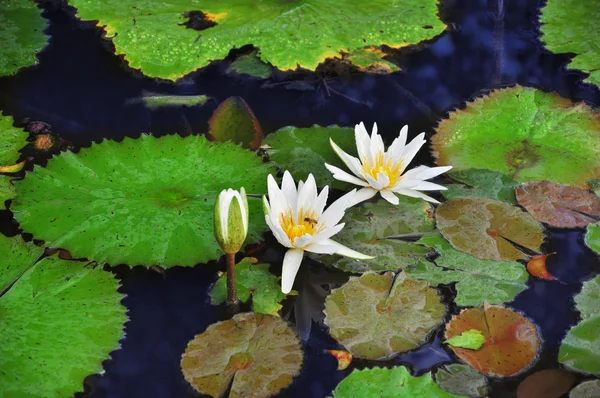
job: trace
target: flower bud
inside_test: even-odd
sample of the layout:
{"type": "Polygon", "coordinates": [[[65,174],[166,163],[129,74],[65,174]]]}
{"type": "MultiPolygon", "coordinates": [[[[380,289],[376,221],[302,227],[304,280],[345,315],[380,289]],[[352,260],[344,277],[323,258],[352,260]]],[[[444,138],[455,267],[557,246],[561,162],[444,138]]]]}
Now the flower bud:
{"type": "Polygon", "coordinates": [[[215,237],[225,253],[230,254],[235,254],[240,250],[246,238],[248,227],[248,219],[249,215],[248,208],[248,204],[245,189],[242,187],[239,192],[232,189],[223,190],[219,195],[215,204],[214,225],[215,237]]]}

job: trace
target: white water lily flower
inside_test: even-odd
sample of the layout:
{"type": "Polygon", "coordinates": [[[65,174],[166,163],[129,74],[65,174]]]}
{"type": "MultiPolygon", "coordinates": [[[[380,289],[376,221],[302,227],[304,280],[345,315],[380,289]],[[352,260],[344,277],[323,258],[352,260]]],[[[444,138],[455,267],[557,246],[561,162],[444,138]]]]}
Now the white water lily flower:
{"type": "Polygon", "coordinates": [[[451,169],[453,166],[435,167],[419,166],[404,173],[406,168],[426,141],[423,132],[406,145],[408,126],[402,128],[400,134],[386,151],[381,137],[377,132],[377,125],[375,124],[370,138],[363,123],[355,125],[355,137],[359,159],[346,153],[330,139],[331,146],[353,175],[339,168],[325,163],[326,168],[332,172],[335,179],[364,187],[355,194],[353,205],[369,199],[379,192],[384,199],[393,204],[399,204],[399,200],[396,194],[419,198],[435,203],[440,202],[418,191],[447,190],[444,186],[438,185],[425,180],[439,175],[451,169]]]}
{"type": "Polygon", "coordinates": [[[325,210],[329,187],[325,186],[318,195],[314,176],[310,173],[305,184],[300,180],[297,187],[290,173],[286,171],[283,177],[281,190],[272,175],[268,175],[268,193],[269,199],[263,196],[266,223],[280,244],[290,249],[285,254],[282,271],[282,292],[286,294],[290,292],[305,251],[322,254],[337,254],[358,259],[369,259],[374,258],[357,252],[330,239],[344,227],[344,223],[338,224],[351,203],[356,190],[351,191],[337,200],[325,210]]]}

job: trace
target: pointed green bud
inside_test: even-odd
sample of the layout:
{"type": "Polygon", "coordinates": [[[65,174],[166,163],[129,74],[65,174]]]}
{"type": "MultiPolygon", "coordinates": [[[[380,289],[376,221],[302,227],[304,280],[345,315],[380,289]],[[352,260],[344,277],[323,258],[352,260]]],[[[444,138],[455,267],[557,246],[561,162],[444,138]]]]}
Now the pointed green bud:
{"type": "Polygon", "coordinates": [[[215,204],[214,225],[215,237],[225,253],[230,254],[236,254],[241,248],[246,238],[248,227],[248,220],[249,216],[248,205],[245,189],[242,187],[239,192],[232,189],[223,190],[219,195],[215,204]]]}

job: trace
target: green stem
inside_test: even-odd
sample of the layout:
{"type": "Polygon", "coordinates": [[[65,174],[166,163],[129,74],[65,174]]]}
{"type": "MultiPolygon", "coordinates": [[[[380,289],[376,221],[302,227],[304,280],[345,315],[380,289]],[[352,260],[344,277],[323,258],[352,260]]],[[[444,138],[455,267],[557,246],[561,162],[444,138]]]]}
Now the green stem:
{"type": "Polygon", "coordinates": [[[233,314],[239,312],[239,300],[237,296],[237,290],[235,276],[235,254],[226,254],[227,274],[227,290],[228,294],[227,305],[229,312],[233,314]]]}

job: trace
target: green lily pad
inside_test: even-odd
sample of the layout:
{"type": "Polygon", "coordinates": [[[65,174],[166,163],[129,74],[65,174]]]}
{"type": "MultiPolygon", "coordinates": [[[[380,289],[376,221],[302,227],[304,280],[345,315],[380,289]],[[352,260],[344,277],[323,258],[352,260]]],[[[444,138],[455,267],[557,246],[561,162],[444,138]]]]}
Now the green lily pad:
{"type": "Polygon", "coordinates": [[[223,142],[231,141],[235,143],[240,143],[243,147],[255,150],[259,148],[264,136],[259,123],[251,109],[241,97],[230,97],[221,103],[214,112],[209,121],[209,129],[207,135],[211,140],[223,142]]]}
{"type": "Polygon", "coordinates": [[[596,196],[600,196],[600,179],[597,179],[589,181],[589,184],[592,190],[595,194],[596,196]]]}
{"type": "MultiPolygon", "coordinates": [[[[7,398],[73,396],[74,393],[83,391],[83,382],[85,377],[102,371],[102,361],[108,359],[111,351],[119,348],[119,340],[124,337],[123,326],[127,319],[125,307],[119,303],[124,296],[117,291],[119,284],[112,274],[89,266],[84,262],[61,260],[56,257],[48,257],[35,264],[37,249],[24,249],[20,243],[13,247],[16,253],[29,250],[25,255],[12,254],[20,269],[26,271],[17,275],[17,280],[0,298],[0,396],[7,398]]],[[[2,241],[2,254],[10,253],[10,248],[2,241]]]]}
{"type": "MultiPolygon", "coordinates": [[[[287,296],[281,292],[281,286],[279,282],[279,278],[269,272],[269,264],[255,264],[257,260],[253,258],[244,258],[235,266],[236,282],[238,298],[245,303],[252,295],[253,310],[257,313],[276,315],[279,310],[282,307],[280,303],[287,296]]],[[[212,305],[217,305],[226,301],[227,297],[227,287],[226,285],[227,275],[223,274],[217,281],[209,293],[212,305]]]]}
{"type": "Polygon", "coordinates": [[[262,0],[259,6],[246,0],[231,0],[216,2],[203,1],[173,0],[167,4],[132,0],[106,0],[100,3],[90,0],[72,0],[68,3],[77,8],[77,16],[83,20],[96,21],[104,28],[107,37],[112,39],[118,54],[123,54],[132,68],[140,69],[148,76],[174,80],[205,66],[211,61],[224,59],[232,49],[251,44],[260,49],[260,59],[282,70],[290,70],[299,67],[313,70],[326,59],[337,56],[341,51],[350,52],[366,46],[379,46],[385,44],[391,47],[403,47],[436,37],[444,31],[445,26],[438,17],[438,0],[416,0],[406,1],[384,0],[366,7],[352,0],[285,2],[277,0],[262,0]],[[195,24],[200,30],[192,29],[195,24]]]}
{"type": "Polygon", "coordinates": [[[398,270],[412,264],[417,260],[425,257],[431,250],[415,243],[397,239],[400,238],[416,238],[434,231],[433,209],[430,204],[420,199],[411,198],[404,196],[399,196],[400,205],[392,205],[384,200],[364,203],[360,206],[354,207],[347,210],[341,222],[345,223],[345,227],[335,237],[336,241],[366,255],[375,256],[373,260],[359,260],[341,256],[319,255],[310,256],[328,266],[333,266],[347,272],[360,273],[371,271],[398,270]]]}
{"type": "Polygon", "coordinates": [[[414,397],[425,398],[446,398],[459,397],[443,390],[434,382],[430,372],[418,377],[413,377],[404,366],[390,368],[376,368],[359,370],[355,369],[352,373],[339,383],[333,393],[333,398],[379,397],[377,398],[410,398],[414,397]]]}
{"type": "Polygon", "coordinates": [[[454,249],[441,235],[423,236],[417,243],[433,248],[441,255],[432,262],[420,261],[414,266],[405,270],[413,279],[425,279],[433,286],[457,282],[455,287],[457,291],[455,302],[461,306],[479,306],[486,302],[493,304],[500,304],[511,300],[518,294],[527,288],[528,273],[523,265],[516,261],[504,262],[489,260],[482,260],[454,249]]]}
{"type": "Polygon", "coordinates": [[[48,39],[44,32],[47,26],[47,22],[41,15],[41,11],[37,6],[35,2],[30,0],[5,0],[0,3],[0,43],[0,76],[13,75],[20,69],[37,63],[37,54],[46,46],[48,39]]]}
{"type": "Polygon", "coordinates": [[[448,392],[453,394],[474,397],[484,397],[488,396],[488,389],[486,377],[476,370],[466,365],[458,364],[452,364],[439,367],[435,373],[435,380],[439,387],[448,392]]]}
{"type": "Polygon", "coordinates": [[[471,349],[476,350],[480,349],[485,341],[485,337],[481,331],[475,329],[471,329],[463,332],[460,334],[452,338],[447,340],[445,343],[450,345],[454,347],[471,349]]]}
{"type": "Polygon", "coordinates": [[[546,180],[587,189],[589,180],[600,178],[600,116],[583,103],[576,104],[553,93],[546,93],[536,89],[517,86],[512,88],[497,90],[468,104],[466,109],[451,112],[449,117],[440,123],[432,140],[433,154],[439,166],[452,165],[455,172],[471,168],[489,169],[503,173],[520,182],[546,180]]]}
{"type": "Polygon", "coordinates": [[[0,166],[7,166],[15,164],[21,155],[18,151],[23,148],[28,144],[27,139],[30,134],[19,128],[13,127],[14,119],[9,116],[4,116],[0,111],[0,166]]]}
{"type": "Polygon", "coordinates": [[[175,95],[147,92],[143,92],[140,97],[131,99],[127,101],[127,104],[135,104],[140,103],[144,104],[147,108],[152,110],[164,107],[176,107],[185,106],[187,107],[202,106],[208,101],[209,97],[205,95],[175,95]]]}
{"type": "Polygon", "coordinates": [[[8,238],[0,233],[0,255],[3,260],[0,269],[0,295],[29,268],[32,266],[43,253],[44,249],[33,244],[25,242],[21,237],[8,238]]]}
{"type": "Polygon", "coordinates": [[[0,210],[5,210],[6,206],[5,202],[14,198],[16,194],[15,188],[11,181],[14,178],[7,176],[0,176],[0,210]]]}
{"type": "Polygon", "coordinates": [[[544,232],[541,224],[529,214],[516,207],[502,202],[484,198],[457,198],[449,199],[437,208],[436,213],[437,228],[453,247],[481,259],[494,260],[509,260],[526,259],[529,258],[510,242],[513,242],[535,252],[539,252],[544,239],[544,232]]]}
{"type": "Polygon", "coordinates": [[[254,50],[252,53],[241,56],[234,60],[226,70],[226,73],[231,74],[242,74],[263,79],[267,79],[272,73],[273,69],[271,65],[267,64],[260,59],[258,55],[258,50],[254,50]]]}
{"type": "MultiPolygon", "coordinates": [[[[76,258],[87,258],[116,265],[120,264],[170,267],[176,265],[189,266],[217,258],[223,253],[213,234],[213,213],[217,195],[222,189],[244,187],[248,193],[261,194],[266,192],[266,176],[275,170],[254,154],[231,143],[210,143],[205,137],[195,136],[182,137],[175,135],[158,138],[146,134],[137,140],[126,138],[121,142],[107,141],[81,149],[79,153],[65,152],[49,160],[47,168],[37,167],[21,181],[16,182],[17,196],[11,207],[22,228],[38,239],[44,240],[48,246],[66,249],[76,258]]],[[[250,219],[247,243],[256,242],[267,228],[259,199],[249,197],[250,219]]]]}
{"type": "Polygon", "coordinates": [[[600,255],[600,222],[595,224],[589,224],[587,227],[587,231],[585,237],[585,244],[591,249],[600,255]]]}
{"type": "Polygon", "coordinates": [[[222,398],[231,384],[230,397],[248,396],[251,391],[251,396],[256,398],[269,397],[289,385],[300,371],[303,359],[301,345],[294,331],[280,318],[275,316],[251,313],[239,313],[231,319],[211,325],[203,333],[198,335],[189,343],[181,361],[181,367],[185,378],[198,392],[222,398]]]}
{"type": "Polygon", "coordinates": [[[600,380],[590,380],[582,383],[577,386],[572,390],[571,390],[569,394],[569,398],[592,398],[600,396],[600,380]]]}
{"type": "Polygon", "coordinates": [[[325,323],[330,329],[330,335],[346,348],[355,357],[376,360],[385,360],[395,355],[415,348],[428,337],[429,333],[439,325],[445,313],[445,309],[436,290],[429,287],[426,282],[410,279],[403,271],[394,279],[394,272],[388,272],[382,275],[370,271],[359,277],[353,277],[342,287],[334,290],[325,300],[325,323]]]}
{"type": "Polygon", "coordinates": [[[343,163],[330,145],[330,137],[342,149],[353,156],[357,156],[354,129],[335,126],[322,127],[315,125],[308,128],[285,127],[269,135],[264,139],[263,144],[267,146],[267,151],[270,160],[283,170],[289,170],[296,180],[305,180],[311,172],[315,178],[318,187],[328,185],[333,188],[343,190],[350,190],[356,186],[333,179],[332,173],[325,168],[324,164],[328,163],[341,168],[345,167],[343,163]]]}
{"type": "Polygon", "coordinates": [[[516,205],[517,203],[515,196],[514,189],[520,184],[504,174],[496,171],[481,169],[468,169],[454,172],[446,174],[450,178],[461,183],[443,185],[448,189],[444,191],[440,191],[446,199],[457,197],[483,197],[501,201],[509,204],[516,205]]]}
{"type": "Polygon", "coordinates": [[[581,292],[575,296],[575,300],[576,306],[580,313],[581,321],[570,330],[561,344],[559,352],[559,362],[569,369],[582,373],[600,375],[600,315],[597,310],[600,299],[600,276],[591,280],[584,282],[581,292]]]}
{"type": "Polygon", "coordinates": [[[600,18],[600,10],[595,2],[582,2],[574,0],[549,0],[541,10],[540,27],[542,35],[541,40],[545,43],[548,50],[557,53],[574,53],[575,57],[569,65],[570,69],[579,69],[589,74],[589,77],[583,80],[600,86],[600,50],[597,39],[600,35],[600,30],[597,23],[600,18]]]}
{"type": "Polygon", "coordinates": [[[388,55],[379,48],[368,47],[355,50],[347,56],[347,59],[361,71],[379,74],[387,74],[401,70],[397,65],[382,58],[388,55]]]}

